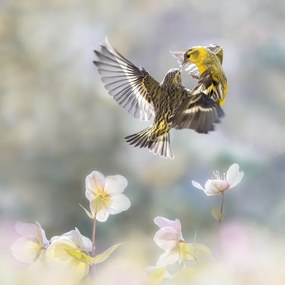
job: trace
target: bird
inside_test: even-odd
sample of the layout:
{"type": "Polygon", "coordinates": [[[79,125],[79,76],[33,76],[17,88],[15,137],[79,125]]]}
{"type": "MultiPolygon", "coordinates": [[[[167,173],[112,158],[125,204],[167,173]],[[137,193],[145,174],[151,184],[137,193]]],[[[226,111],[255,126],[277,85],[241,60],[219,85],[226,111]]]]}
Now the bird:
{"type": "Polygon", "coordinates": [[[223,59],[223,50],[221,46],[215,44],[211,44],[208,46],[195,46],[185,52],[171,52],[177,58],[180,65],[184,67],[185,70],[189,72],[192,77],[198,80],[198,82],[195,87],[191,90],[192,94],[196,94],[202,92],[212,98],[221,106],[224,104],[227,95],[228,89],[227,79],[222,67],[223,59]]]}
{"type": "MultiPolygon", "coordinates": [[[[228,89],[227,79],[222,67],[223,59],[223,50],[221,46],[215,44],[211,44],[208,46],[195,46],[184,52],[179,51],[177,52],[171,52],[178,60],[179,64],[195,79],[197,79],[197,84],[190,91],[192,95],[200,94],[202,93],[208,96],[213,100],[221,107],[225,101],[228,89]]],[[[181,129],[187,127],[188,110],[184,111],[182,110],[186,105],[191,111],[191,107],[194,101],[185,99],[182,109],[178,111],[174,121],[181,122],[179,125],[181,129]]]]}
{"type": "MultiPolygon", "coordinates": [[[[170,51],[170,52],[177,60],[180,66],[184,65],[183,66],[186,72],[187,72],[195,79],[199,79],[200,76],[199,71],[196,64],[192,63],[189,61],[184,61],[185,51],[170,51]]],[[[211,44],[207,46],[205,46],[205,47],[215,54],[218,58],[221,64],[223,63],[223,51],[222,47],[216,44],[211,44]]]]}
{"type": "Polygon", "coordinates": [[[145,129],[135,134],[125,137],[125,140],[136,147],[147,148],[154,154],[166,158],[173,159],[174,157],[170,144],[170,129],[180,129],[187,128],[192,129],[199,133],[207,133],[214,130],[214,124],[219,122],[223,114],[223,110],[213,99],[201,92],[194,95],[183,85],[181,77],[181,68],[171,68],[165,75],[163,79],[160,83],[155,79],[142,67],[138,67],[118,52],[109,42],[106,37],[105,42],[100,45],[100,49],[95,49],[96,60],[93,61],[98,71],[105,88],[112,97],[122,108],[133,116],[138,119],[147,121],[153,119],[152,125],[145,129]],[[180,120],[181,117],[179,113],[183,113],[183,121],[180,120]],[[187,101],[187,106],[182,105],[187,101]]]}

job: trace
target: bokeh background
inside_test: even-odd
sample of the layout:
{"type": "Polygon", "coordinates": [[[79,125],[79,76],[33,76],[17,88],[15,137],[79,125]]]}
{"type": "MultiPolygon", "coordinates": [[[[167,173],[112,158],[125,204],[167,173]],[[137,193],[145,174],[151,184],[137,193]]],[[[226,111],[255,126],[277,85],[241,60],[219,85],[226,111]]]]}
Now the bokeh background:
{"type": "MultiPolygon", "coordinates": [[[[125,192],[132,202],[132,206],[127,212],[111,217],[107,223],[98,224],[97,241],[99,249],[121,240],[135,241],[135,237],[145,237],[151,241],[156,230],[152,219],[158,215],[181,220],[186,239],[193,240],[196,231],[198,241],[213,245],[216,223],[211,216],[211,208],[219,206],[219,197],[209,198],[191,186],[192,179],[203,183],[212,176],[212,170],[226,171],[232,163],[237,162],[245,173],[242,183],[226,195],[225,209],[226,215],[224,223],[246,224],[250,228],[261,229],[274,238],[284,239],[285,199],[285,128],[285,97],[284,93],[285,77],[285,13],[283,0],[246,1],[211,0],[171,1],[147,1],[62,0],[40,1],[31,0],[15,1],[1,0],[0,5],[0,76],[0,223],[4,234],[1,249],[7,249],[10,241],[14,236],[13,225],[16,220],[28,222],[39,221],[50,237],[69,231],[76,226],[86,235],[90,235],[91,223],[77,204],[88,206],[84,193],[84,179],[94,169],[107,175],[122,174],[128,179],[129,185],[125,192]],[[92,62],[95,57],[93,52],[106,37],[124,55],[134,63],[142,66],[160,81],[168,69],[179,66],[168,51],[187,49],[195,45],[220,44],[224,49],[224,69],[228,78],[229,92],[224,108],[226,116],[210,135],[200,135],[190,130],[172,131],[171,136],[175,160],[164,160],[143,149],[136,149],[126,143],[123,138],[144,128],[149,124],[134,119],[115,103],[106,91],[92,62]]],[[[185,86],[192,87],[196,82],[184,75],[185,86]]],[[[149,253],[159,252],[151,242],[145,250],[149,253]]]]}

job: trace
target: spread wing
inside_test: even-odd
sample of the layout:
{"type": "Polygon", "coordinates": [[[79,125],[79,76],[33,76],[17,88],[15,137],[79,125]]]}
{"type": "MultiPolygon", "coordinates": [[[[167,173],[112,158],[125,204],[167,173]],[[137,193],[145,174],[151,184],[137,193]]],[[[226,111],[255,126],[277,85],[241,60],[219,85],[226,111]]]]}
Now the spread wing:
{"type": "Polygon", "coordinates": [[[154,91],[160,85],[157,81],[151,77],[145,69],[137,67],[118,52],[111,45],[106,39],[106,43],[101,45],[101,49],[94,51],[98,59],[94,61],[105,87],[116,102],[132,115],[136,118],[143,120],[148,120],[152,118],[154,114],[153,99],[154,91]]]}
{"type": "Polygon", "coordinates": [[[188,91],[187,95],[176,113],[173,118],[173,127],[177,129],[182,129],[187,128],[192,129],[200,133],[207,133],[214,130],[214,124],[220,122],[220,118],[225,115],[223,111],[217,102],[212,95],[213,91],[212,82],[213,84],[210,73],[205,72],[199,79],[197,85],[190,91],[188,91]]]}

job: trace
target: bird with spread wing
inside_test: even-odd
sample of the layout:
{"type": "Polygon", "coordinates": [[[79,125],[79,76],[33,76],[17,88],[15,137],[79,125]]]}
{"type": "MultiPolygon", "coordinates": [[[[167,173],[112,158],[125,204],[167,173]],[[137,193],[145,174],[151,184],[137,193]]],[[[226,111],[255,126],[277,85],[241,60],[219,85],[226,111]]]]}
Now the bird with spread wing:
{"type": "Polygon", "coordinates": [[[171,128],[180,129],[188,128],[194,130],[199,133],[207,133],[214,130],[214,124],[219,122],[224,113],[218,103],[209,96],[202,92],[197,92],[194,94],[184,87],[181,80],[181,70],[177,68],[169,69],[161,83],[157,81],[143,68],[136,66],[117,51],[106,39],[105,43],[100,46],[100,49],[94,51],[97,57],[94,63],[97,68],[105,87],[114,100],[129,113],[140,120],[147,120],[154,119],[151,126],[135,134],[125,137],[126,141],[135,146],[147,148],[152,152],[166,158],[174,158],[171,148],[169,133],[171,128]]]}
{"type": "MultiPolygon", "coordinates": [[[[185,52],[171,52],[178,60],[178,62],[194,78],[198,80],[197,84],[195,86],[191,91],[192,96],[203,93],[208,96],[220,106],[224,105],[228,90],[227,79],[222,67],[223,59],[223,49],[218,45],[212,44],[208,46],[195,46],[185,52]]],[[[188,99],[185,99],[180,109],[177,113],[175,120],[185,123],[180,124],[181,129],[187,127],[187,123],[188,111],[193,104],[192,98],[188,99]],[[182,110],[186,107],[186,111],[182,110]]]]}

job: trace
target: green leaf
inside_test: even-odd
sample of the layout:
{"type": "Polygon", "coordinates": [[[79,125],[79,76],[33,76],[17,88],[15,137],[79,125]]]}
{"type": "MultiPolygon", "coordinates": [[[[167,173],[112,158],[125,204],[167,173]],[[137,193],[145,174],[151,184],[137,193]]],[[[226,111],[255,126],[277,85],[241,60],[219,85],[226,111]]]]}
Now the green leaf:
{"type": "Polygon", "coordinates": [[[113,252],[122,244],[120,243],[114,245],[113,246],[106,250],[102,253],[97,255],[97,256],[94,257],[94,264],[98,264],[103,262],[108,259],[113,252]]]}
{"type": "Polygon", "coordinates": [[[87,263],[90,265],[94,264],[94,258],[90,256],[87,254],[82,253],[82,259],[87,263]]]}
{"type": "Polygon", "coordinates": [[[189,260],[187,261],[196,260],[203,256],[211,256],[211,250],[206,246],[202,244],[196,243],[190,243],[180,242],[180,254],[181,262],[184,261],[189,260]]]}
{"type": "Polygon", "coordinates": [[[213,208],[211,211],[212,216],[219,222],[220,222],[222,221],[224,217],[224,213],[219,211],[221,210],[217,208],[213,208]]]}
{"type": "Polygon", "coordinates": [[[149,282],[150,285],[158,285],[162,283],[162,282],[169,274],[166,269],[165,267],[159,267],[161,268],[156,268],[148,274],[148,278],[149,282]]]}
{"type": "Polygon", "coordinates": [[[90,219],[94,220],[94,217],[91,212],[90,212],[84,207],[80,204],[78,205],[84,210],[86,214],[90,219]]]}
{"type": "Polygon", "coordinates": [[[192,254],[195,258],[196,259],[197,259],[201,256],[210,256],[212,255],[211,251],[208,247],[203,244],[195,243],[190,243],[189,245],[191,249],[192,254]]]}

